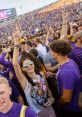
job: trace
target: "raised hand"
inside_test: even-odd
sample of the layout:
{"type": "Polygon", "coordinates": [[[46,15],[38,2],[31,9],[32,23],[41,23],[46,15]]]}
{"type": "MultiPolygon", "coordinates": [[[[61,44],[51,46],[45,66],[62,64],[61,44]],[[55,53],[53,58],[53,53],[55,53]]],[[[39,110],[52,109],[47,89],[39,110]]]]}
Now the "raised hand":
{"type": "Polygon", "coordinates": [[[62,10],[62,17],[63,21],[68,20],[68,13],[67,12],[62,10]]]}
{"type": "Polygon", "coordinates": [[[13,33],[13,37],[14,43],[19,45],[20,44],[19,41],[22,35],[19,28],[18,24],[16,24],[16,29],[13,33]]]}

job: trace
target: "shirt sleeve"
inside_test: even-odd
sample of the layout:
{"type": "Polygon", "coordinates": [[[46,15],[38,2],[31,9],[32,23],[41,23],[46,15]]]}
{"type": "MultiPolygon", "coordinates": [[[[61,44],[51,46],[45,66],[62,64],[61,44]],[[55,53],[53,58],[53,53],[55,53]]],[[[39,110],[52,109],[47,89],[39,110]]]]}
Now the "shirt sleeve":
{"type": "Polygon", "coordinates": [[[75,78],[74,74],[70,71],[66,71],[62,72],[60,76],[63,88],[63,89],[74,90],[75,82],[75,78]]]}

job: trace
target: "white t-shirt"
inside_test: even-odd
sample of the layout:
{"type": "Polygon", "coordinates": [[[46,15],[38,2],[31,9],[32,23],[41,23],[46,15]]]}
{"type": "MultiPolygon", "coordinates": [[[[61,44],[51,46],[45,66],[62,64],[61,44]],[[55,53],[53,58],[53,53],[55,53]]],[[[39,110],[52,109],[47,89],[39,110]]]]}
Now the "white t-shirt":
{"type": "Polygon", "coordinates": [[[47,53],[46,47],[41,44],[39,44],[36,48],[38,52],[38,55],[42,57],[43,58],[47,53]]]}

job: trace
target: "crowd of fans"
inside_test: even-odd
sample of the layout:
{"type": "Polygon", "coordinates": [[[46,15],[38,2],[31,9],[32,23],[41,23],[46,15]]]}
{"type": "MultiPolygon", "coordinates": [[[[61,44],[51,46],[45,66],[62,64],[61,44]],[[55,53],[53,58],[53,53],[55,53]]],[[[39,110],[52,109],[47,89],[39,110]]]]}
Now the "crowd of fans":
{"type": "MultiPolygon", "coordinates": [[[[51,26],[50,25],[55,28],[59,29],[61,28],[62,20],[61,14],[62,8],[60,8],[49,12],[39,13],[39,10],[34,11],[20,16],[17,18],[18,20],[21,31],[25,32],[25,33],[29,38],[35,35],[36,35],[36,34],[38,31],[44,33],[46,33],[46,30],[47,26],[51,26]]],[[[15,24],[15,18],[13,21],[12,19],[8,21],[4,21],[4,22],[0,24],[0,37],[3,41],[5,39],[3,38],[8,39],[9,36],[12,36],[13,29],[15,24]]],[[[65,8],[64,9],[69,12],[69,21],[76,21],[74,22],[78,21],[79,15],[79,11],[80,13],[82,9],[81,8],[80,4],[73,4],[71,5],[65,6],[65,8]]]]}
{"type": "Polygon", "coordinates": [[[0,39],[1,37],[0,52],[0,117],[74,117],[82,117],[82,16],[81,9],[79,9],[79,4],[72,4],[72,5],[46,13],[42,14],[38,14],[39,11],[35,11],[21,16],[14,20],[8,21],[6,25],[2,23],[0,28],[1,32],[0,39]],[[2,42],[3,39],[3,44],[2,42]]]}

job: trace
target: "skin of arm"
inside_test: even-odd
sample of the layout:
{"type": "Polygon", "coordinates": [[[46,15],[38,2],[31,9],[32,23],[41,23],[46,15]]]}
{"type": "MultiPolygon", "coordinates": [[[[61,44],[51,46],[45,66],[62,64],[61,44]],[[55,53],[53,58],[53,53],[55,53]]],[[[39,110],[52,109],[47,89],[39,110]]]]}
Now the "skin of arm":
{"type": "Polygon", "coordinates": [[[55,65],[56,66],[51,67],[51,63],[49,63],[45,64],[45,66],[46,70],[52,72],[56,71],[59,67],[59,64],[55,65]]]}
{"type": "Polygon", "coordinates": [[[61,98],[60,96],[60,101],[61,105],[63,105],[71,102],[72,97],[73,93],[72,95],[73,92],[71,90],[63,89],[63,92],[61,98]]]}
{"type": "Polygon", "coordinates": [[[82,110],[82,92],[80,92],[79,99],[79,106],[82,110]]]}
{"type": "Polygon", "coordinates": [[[46,36],[46,46],[48,44],[48,40],[49,34],[49,29],[46,36]]]}
{"type": "Polygon", "coordinates": [[[63,39],[67,37],[67,24],[68,20],[67,17],[67,13],[62,12],[62,17],[63,23],[62,24],[61,35],[60,39],[63,39]]]}
{"type": "Polygon", "coordinates": [[[48,38],[53,36],[53,32],[54,32],[53,28],[50,26],[47,30],[46,41],[46,45],[49,46],[49,43],[48,38]]]}
{"type": "MultiPolygon", "coordinates": [[[[16,47],[14,47],[13,60],[13,64],[16,74],[17,77],[19,82],[21,85],[24,91],[25,87],[26,89],[27,82],[28,82],[26,78],[23,74],[20,67],[18,62],[19,52],[19,47],[14,46],[16,47]]],[[[18,31],[16,31],[13,35],[14,40],[15,44],[15,45],[19,45],[20,32],[18,31]]]]}
{"type": "Polygon", "coordinates": [[[61,92],[62,90],[60,97],[60,99],[59,100],[61,105],[64,105],[70,103],[72,101],[74,89],[75,84],[75,80],[74,77],[75,77],[73,73],[68,70],[66,70],[60,73],[60,77],[62,84],[62,88],[61,92]],[[67,73],[67,77],[66,75],[67,73]],[[69,84],[70,84],[70,85],[69,86],[69,84]]]}
{"type": "Polygon", "coordinates": [[[73,23],[72,22],[68,23],[70,24],[70,35],[73,36],[73,23]]]}

